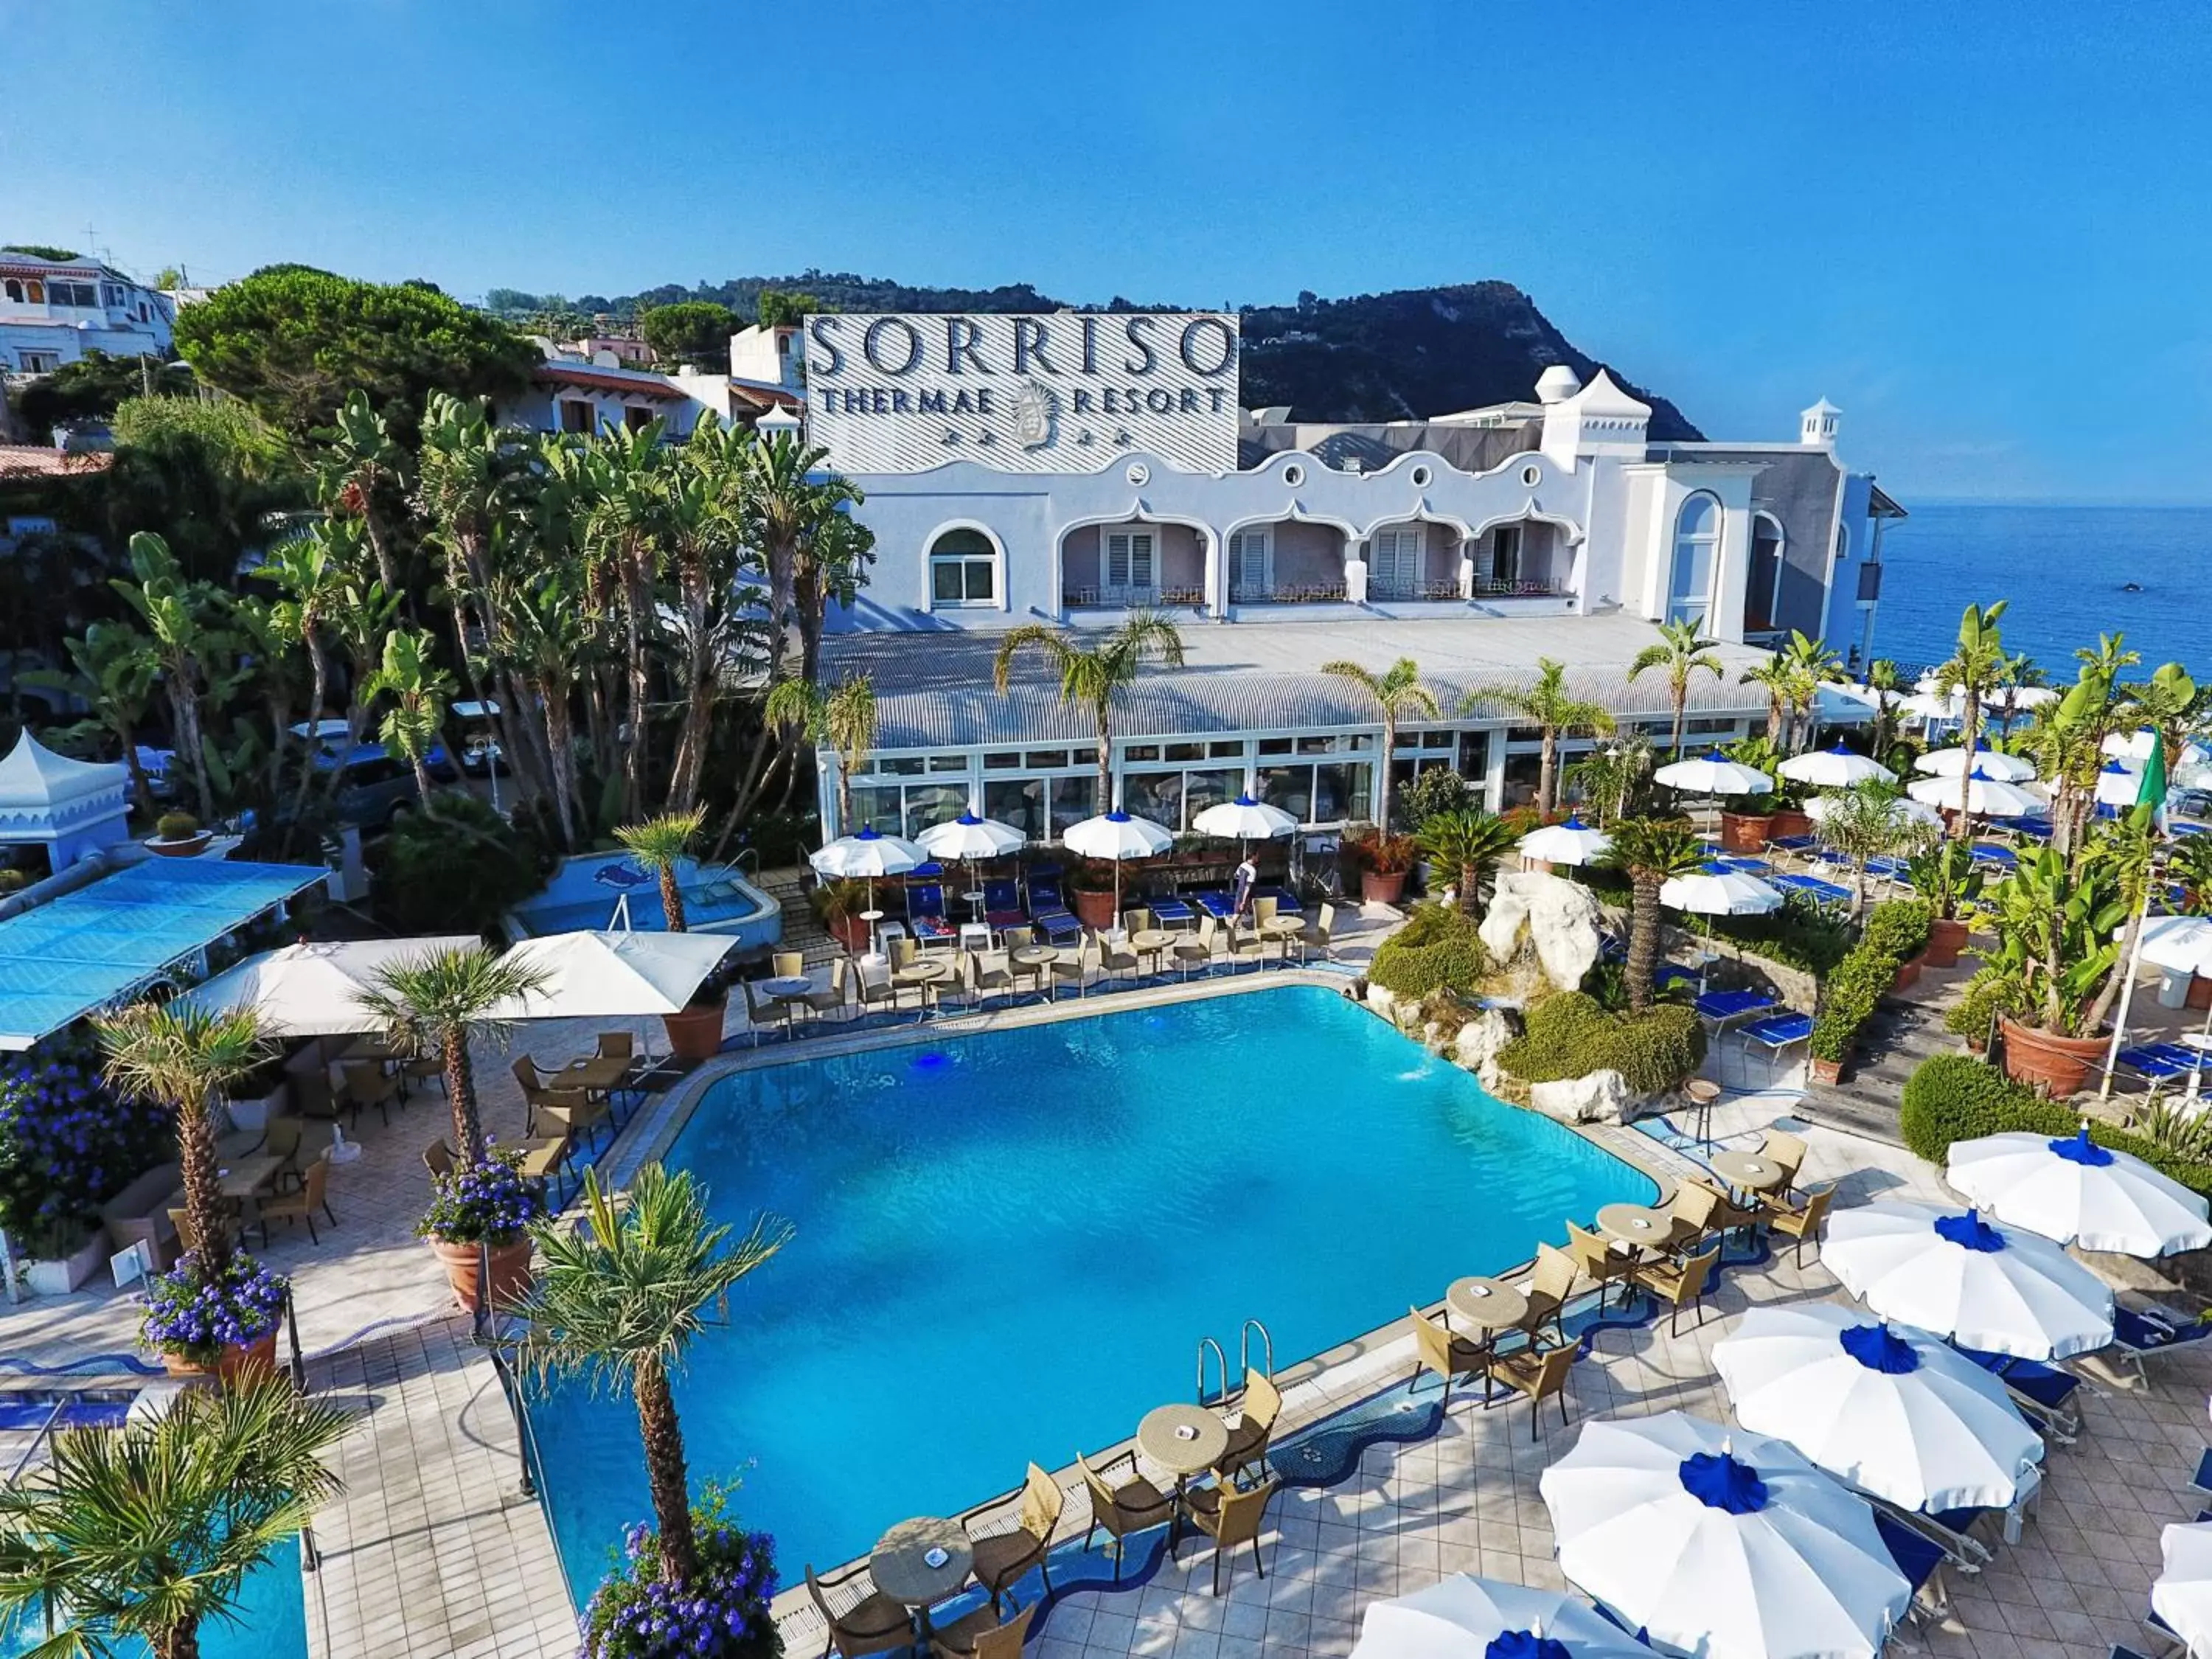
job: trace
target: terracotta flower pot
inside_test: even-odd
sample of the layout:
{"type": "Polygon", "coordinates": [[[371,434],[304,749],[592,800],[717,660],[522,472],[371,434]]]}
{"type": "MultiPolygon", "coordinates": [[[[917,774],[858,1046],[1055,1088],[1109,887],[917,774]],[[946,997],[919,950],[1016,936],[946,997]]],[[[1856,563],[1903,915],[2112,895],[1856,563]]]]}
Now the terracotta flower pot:
{"type": "Polygon", "coordinates": [[[1401,871],[1384,872],[1369,870],[1363,871],[1361,878],[1362,898],[1364,902],[1395,906],[1401,902],[1407,872],[1401,871]]]}
{"type": "Polygon", "coordinates": [[[1067,896],[1078,920],[1095,932],[1109,930],[1118,925],[1115,895],[1111,890],[1072,890],[1067,896]]]}
{"type": "Polygon", "coordinates": [[[720,1050],[722,1042],[726,1002],[726,994],[716,996],[711,1002],[696,1002],[676,1013],[662,1016],[672,1054],[678,1059],[695,1061],[713,1058],[720,1050]]]}
{"type": "Polygon", "coordinates": [[[1809,1062],[1811,1075],[1815,1082],[1833,1085],[1839,1081],[1844,1062],[1840,1060],[1829,1060],[1814,1057],[1809,1062]]]}
{"type": "Polygon", "coordinates": [[[206,849],[213,837],[212,831],[202,830],[192,836],[173,841],[150,837],[143,842],[149,851],[160,856],[179,858],[197,857],[206,849]]]}
{"type": "MultiPolygon", "coordinates": [[[[508,1243],[493,1244],[489,1255],[489,1285],[494,1307],[510,1307],[520,1300],[532,1284],[532,1244],[526,1236],[508,1243]]],[[[465,1310],[472,1313],[477,1309],[479,1246],[475,1243],[453,1243],[434,1238],[427,1241],[446,1270],[449,1284],[465,1310]]]]}
{"type": "Polygon", "coordinates": [[[1920,980],[1924,957],[1924,951],[1923,956],[1917,956],[1900,963],[1887,994],[1893,996],[1900,995],[1920,980]]]}
{"type": "Polygon", "coordinates": [[[225,1384],[234,1383],[254,1374],[270,1375],[276,1370],[276,1328],[272,1328],[264,1336],[251,1345],[225,1346],[214,1366],[204,1366],[179,1355],[165,1352],[161,1356],[167,1374],[177,1377],[214,1376],[225,1384]]]}
{"type": "Polygon", "coordinates": [[[2102,1061],[2108,1044],[2103,1037],[2065,1037],[2015,1022],[2010,1016],[1999,1016],[2004,1040],[2005,1072],[2014,1081],[2047,1089],[2053,1099],[2063,1099],[2082,1089],[2093,1070],[2102,1061]]]}
{"type": "Polygon", "coordinates": [[[1784,808],[1771,815],[1767,832],[1769,839],[1781,839],[1812,834],[1814,830],[1813,821],[1804,811],[1784,808]]]}
{"type": "Polygon", "coordinates": [[[1962,920],[1937,918],[1930,922],[1928,945],[1922,955],[1926,966],[1940,968],[1955,967],[1969,933],[1968,925],[1962,920]]]}
{"type": "Polygon", "coordinates": [[[2186,1006],[2197,1009],[2212,1009],[2212,980],[2200,975],[2191,977],[2186,1000],[2186,1006]]]}
{"type": "Polygon", "coordinates": [[[1763,851],[1771,834],[1772,815],[1740,814],[1723,811],[1720,816],[1720,841],[1724,851],[1743,854],[1754,854],[1763,851]]]}
{"type": "Polygon", "coordinates": [[[858,914],[830,918],[826,924],[829,932],[850,954],[859,955],[867,951],[871,943],[869,925],[858,914]]]}

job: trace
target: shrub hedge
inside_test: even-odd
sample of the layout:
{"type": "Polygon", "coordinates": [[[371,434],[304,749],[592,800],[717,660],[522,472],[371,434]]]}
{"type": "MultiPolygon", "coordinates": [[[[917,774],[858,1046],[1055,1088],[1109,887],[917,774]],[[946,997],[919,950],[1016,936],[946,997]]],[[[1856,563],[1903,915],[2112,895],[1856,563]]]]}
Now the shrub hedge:
{"type": "Polygon", "coordinates": [[[2028,1000],[2017,979],[1985,968],[1972,977],[1944,1018],[1946,1030],[1978,1042],[1986,1039],[1995,1017],[2000,1011],[2018,1016],[2029,1012],[2028,1000]]]}
{"type": "Polygon", "coordinates": [[[1846,1055],[1859,1030],[1873,1014],[1904,961],[1925,948],[1934,908],[1926,900],[1893,900],[1876,906],[1867,918],[1859,942],[1825,980],[1809,1048],[1814,1059],[1839,1063],[1846,1055]]]}
{"type": "Polygon", "coordinates": [[[1713,918],[1711,927],[1717,935],[1750,948],[1766,959],[1822,977],[1832,971],[1852,948],[1852,933],[1845,920],[1826,911],[1808,898],[1794,893],[1786,895],[1783,907],[1765,915],[1713,918]]]}
{"type": "MultiPolygon", "coordinates": [[[[2045,1133],[2055,1139],[2074,1134],[2081,1119],[2064,1104],[2045,1100],[1981,1059],[1960,1053],[1929,1057],[1906,1081],[1900,1100],[1900,1133],[1908,1149],[1930,1164],[1942,1165],[1953,1141],[2014,1131],[2045,1133]]],[[[2142,1136],[2106,1124],[2092,1122],[2091,1137],[2097,1144],[2138,1157],[2175,1180],[2199,1192],[2212,1193],[2212,1165],[2177,1158],[2142,1136]]]]}
{"type": "Polygon", "coordinates": [[[1476,923],[1453,907],[1429,902],[1417,907],[1404,926],[1376,949],[1367,975],[1370,982],[1401,997],[1425,998],[1437,990],[1465,991],[1472,989],[1487,970],[1487,957],[1478,934],[1476,923]]]}
{"type": "Polygon", "coordinates": [[[1510,1075],[1530,1084],[1582,1077],[1605,1068],[1619,1071],[1634,1092],[1652,1095],[1677,1086],[1698,1071],[1705,1054],[1706,1036],[1692,1006],[1659,1005],[1642,1014],[1608,1012],[1589,996],[1573,992],[1554,994],[1528,1007],[1523,1034],[1498,1051],[1498,1065],[1510,1075]]]}

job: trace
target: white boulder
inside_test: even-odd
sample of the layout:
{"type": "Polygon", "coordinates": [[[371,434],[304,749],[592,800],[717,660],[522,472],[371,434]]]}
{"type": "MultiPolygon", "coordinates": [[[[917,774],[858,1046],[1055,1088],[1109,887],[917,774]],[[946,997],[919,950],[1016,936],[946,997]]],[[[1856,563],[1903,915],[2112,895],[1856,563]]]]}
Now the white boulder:
{"type": "Polygon", "coordinates": [[[1618,1123],[1632,1120],[1638,1103],[1622,1073],[1613,1069],[1602,1069],[1579,1078],[1536,1083],[1530,1086],[1530,1103],[1534,1109],[1565,1121],[1618,1123]]]}
{"type": "Polygon", "coordinates": [[[1602,911],[1595,895],[1586,886],[1541,872],[1510,872],[1498,875],[1493,896],[1479,930],[1484,945],[1496,962],[1508,962],[1516,954],[1525,934],[1550,982],[1559,989],[1577,989],[1599,955],[1602,911]]]}
{"type": "Polygon", "coordinates": [[[1452,1044],[1452,1055],[1456,1063],[1476,1074],[1485,1087],[1495,1093],[1503,1081],[1497,1059],[1498,1052],[1519,1034],[1513,1021],[1503,1010],[1490,1008],[1479,1011],[1461,1027],[1452,1044]]]}

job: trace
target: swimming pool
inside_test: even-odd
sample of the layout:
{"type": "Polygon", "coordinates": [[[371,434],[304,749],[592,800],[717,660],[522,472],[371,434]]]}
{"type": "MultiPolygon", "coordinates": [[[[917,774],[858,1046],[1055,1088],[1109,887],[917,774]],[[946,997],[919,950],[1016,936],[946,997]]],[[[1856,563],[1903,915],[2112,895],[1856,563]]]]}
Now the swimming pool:
{"type": "MultiPolygon", "coordinates": [[[[280,1547],[267,1561],[244,1577],[234,1620],[209,1619],[200,1628],[202,1659],[306,1659],[308,1650],[304,1583],[299,1546],[292,1544],[280,1547]]],[[[15,1629],[0,1628],[0,1659],[9,1659],[29,1651],[44,1635],[43,1624],[24,1621],[15,1629]]],[[[129,1656],[150,1656],[150,1649],[134,1642],[121,1650],[129,1656]]]]}
{"type": "MultiPolygon", "coordinates": [[[[543,891],[515,907],[509,915],[510,931],[518,938],[569,931],[621,927],[623,917],[637,931],[658,931],[665,927],[656,882],[621,851],[574,856],[561,861],[543,891]]],[[[735,934],[739,952],[768,950],[780,940],[781,931],[781,905],[731,866],[706,866],[687,856],[678,860],[677,874],[692,931],[735,934]]]]}
{"type": "MultiPolygon", "coordinates": [[[[1272,1331],[1279,1368],[1351,1339],[1437,1297],[1455,1276],[1510,1267],[1605,1202],[1651,1199],[1650,1180],[1561,1125],[1495,1101],[1474,1080],[1325,988],[1291,986],[741,1072],[709,1087],[667,1158],[708,1184],[716,1215],[744,1227],[763,1209],[795,1223],[794,1241],[732,1294],[730,1323],[703,1338],[678,1390],[693,1479],[743,1474],[735,1507],[746,1525],[774,1532],[784,1582],[865,1553],[886,1525],[915,1514],[953,1514],[1018,1482],[1025,1459],[1054,1468],[1127,1435],[1147,1408],[1193,1394],[1196,1343],[1212,1334],[1235,1355],[1241,1322],[1256,1316],[1272,1331]]],[[[623,1525],[648,1515],[632,1404],[568,1388],[532,1407],[555,1523],[580,1601],[596,1583],[623,1525]]]]}

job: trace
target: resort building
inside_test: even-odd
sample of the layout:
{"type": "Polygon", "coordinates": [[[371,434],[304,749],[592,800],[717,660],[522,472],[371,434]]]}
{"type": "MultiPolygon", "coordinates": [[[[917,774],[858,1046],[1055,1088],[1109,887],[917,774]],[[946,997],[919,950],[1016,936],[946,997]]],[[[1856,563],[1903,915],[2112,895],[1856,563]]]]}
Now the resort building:
{"type": "Polygon", "coordinates": [[[0,375],[44,375],[96,349],[112,356],[168,356],[174,305],[171,295],[147,287],[104,262],[83,257],[59,260],[0,247],[0,375]]]}
{"type": "Polygon", "coordinates": [[[732,374],[685,365],[665,374],[624,358],[628,343],[604,338],[561,345],[545,337],[534,337],[544,357],[526,392],[495,403],[500,422],[544,432],[599,434],[610,429],[636,430],[659,418],[670,441],[686,437],[708,412],[726,425],[750,426],[767,410],[796,409],[802,395],[795,371],[786,384],[774,378],[773,342],[766,353],[750,349],[743,361],[755,368],[765,362],[770,379],[736,372],[742,343],[751,336],[793,335],[797,331],[748,329],[732,337],[732,374]]]}
{"type": "MultiPolygon", "coordinates": [[[[1323,829],[1370,811],[1382,732],[1378,714],[1357,687],[1320,670],[1339,658],[1376,670],[1413,658],[1446,717],[1400,732],[1394,776],[1448,763],[1481,784],[1493,808],[1526,799],[1535,787],[1540,737],[1479,693],[1532,680],[1544,656],[1567,663],[1573,690],[1663,741],[1673,718],[1663,675],[1627,676],[1659,621],[1692,621],[1719,644],[1727,672],[1692,683],[1687,729],[1703,741],[1733,738],[1764,722],[1766,698],[1737,677],[1787,629],[1825,637],[1856,666],[1872,653],[1882,525],[1902,510],[1836,455],[1838,411],[1818,402],[1789,444],[1653,443],[1648,407],[1600,370],[1587,386],[1565,365],[1544,371],[1528,400],[1399,423],[1324,426],[1239,408],[1235,315],[817,316],[805,329],[805,426],[866,497],[856,513],[876,534],[876,563],[854,606],[832,615],[824,672],[869,674],[878,698],[878,748],[854,792],[857,813],[909,834],[971,805],[1043,837],[1097,810],[1096,730],[1032,659],[1003,696],[991,684],[998,639],[1022,623],[1104,629],[1142,609],[1165,611],[1182,629],[1188,663],[1148,672],[1115,712],[1112,765],[1122,805],[1182,830],[1197,811],[1244,787],[1323,829]]],[[[835,756],[823,756],[824,823],[836,821],[835,756]]]]}

